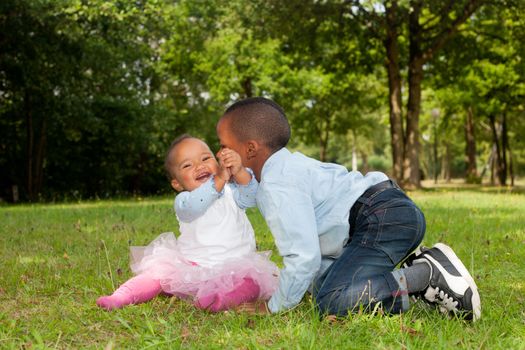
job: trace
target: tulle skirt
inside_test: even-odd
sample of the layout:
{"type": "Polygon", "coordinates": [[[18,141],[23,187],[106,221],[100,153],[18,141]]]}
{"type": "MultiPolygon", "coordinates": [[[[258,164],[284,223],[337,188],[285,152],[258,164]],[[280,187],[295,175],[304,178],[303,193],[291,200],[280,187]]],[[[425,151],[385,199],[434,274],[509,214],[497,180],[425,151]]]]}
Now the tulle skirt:
{"type": "Polygon", "coordinates": [[[177,245],[177,241],[173,233],[167,232],[159,236],[147,246],[141,247],[131,247],[131,270],[137,275],[145,273],[155,279],[159,279],[164,292],[184,298],[198,298],[215,293],[229,293],[246,278],[250,278],[260,287],[259,299],[269,299],[277,287],[279,270],[275,264],[269,260],[270,252],[251,252],[243,256],[228,259],[216,264],[204,266],[185,258],[177,245]]]}

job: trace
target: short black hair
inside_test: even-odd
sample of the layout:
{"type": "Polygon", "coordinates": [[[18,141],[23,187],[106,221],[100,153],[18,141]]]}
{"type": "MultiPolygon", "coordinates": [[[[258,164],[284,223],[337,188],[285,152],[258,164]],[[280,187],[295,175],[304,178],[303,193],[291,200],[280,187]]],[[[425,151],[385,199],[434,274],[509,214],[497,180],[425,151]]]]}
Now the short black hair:
{"type": "Polygon", "coordinates": [[[187,139],[192,139],[196,138],[191,135],[185,133],[175,138],[170,145],[167,151],[164,162],[164,169],[167,177],[169,181],[173,180],[174,176],[171,172],[171,162],[170,155],[173,149],[179,144],[183,141],[187,139]]]}
{"type": "Polygon", "coordinates": [[[282,107],[272,100],[262,97],[253,97],[237,101],[225,110],[222,118],[227,118],[230,122],[230,126],[232,131],[239,141],[244,141],[250,139],[262,141],[273,153],[284,147],[288,144],[291,134],[290,126],[284,111],[282,107]]]}

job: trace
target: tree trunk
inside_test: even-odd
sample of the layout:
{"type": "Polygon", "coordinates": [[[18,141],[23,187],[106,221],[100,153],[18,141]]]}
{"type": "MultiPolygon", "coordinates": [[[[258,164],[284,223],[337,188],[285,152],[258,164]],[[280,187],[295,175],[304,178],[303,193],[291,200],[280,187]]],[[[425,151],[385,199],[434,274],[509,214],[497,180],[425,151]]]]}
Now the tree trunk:
{"type": "Polygon", "coordinates": [[[411,79],[411,83],[412,87],[409,92],[409,96],[406,133],[407,137],[405,148],[404,171],[403,181],[406,187],[411,188],[420,188],[420,177],[419,154],[420,145],[419,142],[419,118],[420,90],[416,85],[420,85],[421,81],[421,77],[411,79]]]}
{"type": "Polygon", "coordinates": [[[485,169],[490,169],[490,185],[494,187],[494,167],[496,155],[496,146],[493,142],[492,147],[490,151],[489,160],[486,167],[485,168],[481,174],[482,178],[485,173],[485,169]]]}
{"type": "Polygon", "coordinates": [[[26,124],[26,187],[27,200],[31,201],[35,201],[42,190],[44,162],[47,139],[47,121],[44,115],[39,126],[38,124],[38,119],[35,119],[35,115],[32,104],[31,93],[27,88],[24,95],[24,109],[26,124]]]}
{"type": "Polygon", "coordinates": [[[26,175],[26,186],[27,196],[30,201],[34,200],[33,185],[33,157],[34,139],[33,118],[33,114],[32,109],[30,105],[30,93],[26,90],[24,98],[24,103],[26,122],[26,168],[27,166],[26,175]]]}
{"type": "Polygon", "coordinates": [[[365,174],[369,172],[370,171],[370,167],[368,161],[368,155],[364,152],[360,152],[362,160],[361,173],[365,174]]]}
{"type": "Polygon", "coordinates": [[[244,92],[245,97],[248,98],[253,97],[253,90],[252,79],[248,77],[249,78],[244,79],[241,84],[244,92]]]}
{"type": "Polygon", "coordinates": [[[490,185],[493,186],[495,185],[495,166],[496,162],[497,154],[496,144],[493,143],[491,154],[489,160],[490,168],[491,172],[490,173],[490,185]]]}
{"type": "Polygon", "coordinates": [[[513,165],[513,160],[512,153],[510,148],[510,146],[508,150],[509,152],[509,173],[511,180],[511,187],[514,187],[515,183],[515,177],[513,165]]]}
{"type": "Polygon", "coordinates": [[[451,179],[451,156],[450,145],[447,141],[445,144],[445,154],[443,155],[442,162],[441,177],[447,182],[445,183],[449,183],[451,179]]]}
{"type": "Polygon", "coordinates": [[[439,163],[438,154],[438,136],[437,123],[437,119],[439,115],[439,112],[435,113],[434,111],[432,112],[433,116],[433,134],[434,138],[433,143],[433,168],[434,184],[437,184],[438,180],[438,176],[439,166],[438,161],[439,163]]]}
{"type": "MultiPolygon", "coordinates": [[[[502,186],[506,185],[506,167],[505,162],[502,158],[502,152],[496,122],[496,118],[494,114],[489,115],[490,125],[492,133],[493,142],[495,149],[495,153],[493,159],[493,171],[496,175],[498,180],[498,184],[502,186]]],[[[491,181],[493,183],[494,176],[492,176],[491,181]]]]}
{"type": "Polygon", "coordinates": [[[320,130],[320,161],[324,162],[326,159],[327,148],[329,139],[330,131],[330,118],[328,115],[324,129],[321,124],[320,130]]]}
{"type": "Polygon", "coordinates": [[[478,176],[476,164],[476,146],[474,125],[473,116],[473,112],[472,107],[468,107],[467,110],[465,125],[465,139],[466,145],[465,149],[466,171],[466,177],[467,183],[477,182],[478,176]]]}
{"type": "Polygon", "coordinates": [[[43,188],[43,181],[44,165],[45,151],[47,140],[47,121],[44,115],[42,122],[40,130],[38,146],[35,152],[34,175],[34,187],[33,192],[35,196],[41,193],[43,188]]]}
{"type": "Polygon", "coordinates": [[[325,162],[326,160],[326,151],[327,147],[326,143],[322,138],[320,141],[320,148],[319,159],[321,162],[325,162]]]}
{"type": "Polygon", "coordinates": [[[352,171],[357,171],[357,150],[355,144],[355,140],[354,138],[354,142],[352,146],[352,171]]]}
{"type": "Polygon", "coordinates": [[[417,2],[411,2],[411,11],[409,15],[409,60],[408,81],[409,95],[407,105],[406,140],[405,145],[403,182],[407,188],[420,188],[420,177],[419,154],[420,147],[419,140],[419,119],[421,99],[421,85],[423,77],[423,60],[421,48],[422,40],[422,29],[419,22],[420,9],[421,3],[417,2]]]}
{"type": "Polygon", "coordinates": [[[392,159],[393,163],[392,176],[400,184],[403,176],[403,165],[404,145],[405,141],[403,131],[402,108],[402,95],[401,88],[402,84],[401,79],[399,63],[399,52],[397,15],[398,9],[397,1],[389,2],[390,6],[386,5],[385,11],[386,19],[386,37],[383,43],[385,48],[387,57],[386,66],[388,76],[389,90],[390,127],[391,137],[392,159]]]}
{"type": "Polygon", "coordinates": [[[503,143],[505,148],[508,152],[508,173],[510,177],[511,182],[510,186],[514,187],[515,173],[514,175],[513,158],[509,140],[508,137],[508,129],[507,125],[506,114],[504,116],[503,141],[503,143]]]}
{"type": "Polygon", "coordinates": [[[507,151],[509,147],[508,144],[508,138],[507,123],[506,112],[504,112],[502,118],[501,140],[502,144],[501,146],[502,154],[501,164],[500,167],[501,171],[500,176],[500,180],[502,185],[506,185],[507,176],[508,172],[507,155],[507,151]]]}
{"type": "Polygon", "coordinates": [[[138,156],[137,160],[134,167],[136,171],[132,177],[130,183],[131,181],[131,189],[132,193],[137,194],[141,193],[141,190],[143,181],[147,166],[148,156],[145,151],[141,151],[138,156]]]}

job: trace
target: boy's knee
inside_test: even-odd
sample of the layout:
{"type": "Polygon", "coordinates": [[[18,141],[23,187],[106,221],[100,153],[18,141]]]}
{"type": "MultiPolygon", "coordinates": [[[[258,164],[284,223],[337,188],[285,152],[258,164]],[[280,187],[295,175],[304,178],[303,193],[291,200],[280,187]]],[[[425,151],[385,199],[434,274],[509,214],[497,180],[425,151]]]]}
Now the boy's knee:
{"type": "Polygon", "coordinates": [[[356,313],[362,310],[370,310],[377,303],[365,297],[363,292],[360,288],[358,291],[350,289],[334,290],[319,297],[319,295],[315,298],[315,302],[320,314],[323,315],[332,315],[345,316],[350,313],[356,313]]]}

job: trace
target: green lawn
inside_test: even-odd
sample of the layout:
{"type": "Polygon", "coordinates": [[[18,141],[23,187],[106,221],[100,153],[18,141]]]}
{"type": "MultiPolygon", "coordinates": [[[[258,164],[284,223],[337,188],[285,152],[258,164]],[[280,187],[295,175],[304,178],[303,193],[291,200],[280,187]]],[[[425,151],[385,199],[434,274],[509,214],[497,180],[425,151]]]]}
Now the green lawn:
{"type": "MultiPolygon", "coordinates": [[[[482,299],[482,319],[474,324],[456,319],[449,319],[419,303],[406,314],[394,316],[359,314],[335,320],[319,318],[307,296],[300,306],[286,313],[268,316],[252,316],[230,312],[211,314],[194,309],[190,304],[173,298],[161,297],[147,303],[112,312],[103,311],[95,306],[95,300],[129,278],[128,257],[129,245],[145,245],[163,231],[177,231],[177,223],[171,209],[172,198],[152,198],[116,201],[98,201],[69,204],[49,204],[0,206],[0,348],[176,348],[180,347],[210,349],[230,348],[241,349],[263,348],[364,349],[399,348],[442,349],[455,348],[478,349],[525,349],[525,195],[494,191],[488,192],[450,189],[411,193],[427,217],[426,246],[441,241],[452,246],[476,279],[482,299]]],[[[259,214],[254,209],[248,213],[255,229],[260,249],[274,249],[274,261],[279,261],[271,236],[259,214]]]]}

